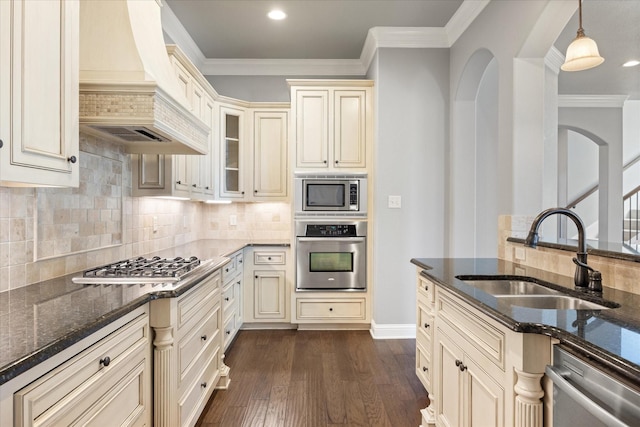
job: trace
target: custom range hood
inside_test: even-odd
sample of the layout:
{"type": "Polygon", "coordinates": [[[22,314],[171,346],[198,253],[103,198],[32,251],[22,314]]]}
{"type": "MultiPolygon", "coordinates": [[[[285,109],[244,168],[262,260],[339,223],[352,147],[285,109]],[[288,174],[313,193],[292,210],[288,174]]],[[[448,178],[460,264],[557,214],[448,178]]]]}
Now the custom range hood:
{"type": "Polygon", "coordinates": [[[89,133],[98,134],[124,144],[128,153],[199,154],[206,154],[209,128],[191,112],[184,88],[181,88],[170,61],[163,38],[161,20],[161,0],[110,0],[106,1],[80,0],[80,74],[79,121],[81,129],[89,133]]]}

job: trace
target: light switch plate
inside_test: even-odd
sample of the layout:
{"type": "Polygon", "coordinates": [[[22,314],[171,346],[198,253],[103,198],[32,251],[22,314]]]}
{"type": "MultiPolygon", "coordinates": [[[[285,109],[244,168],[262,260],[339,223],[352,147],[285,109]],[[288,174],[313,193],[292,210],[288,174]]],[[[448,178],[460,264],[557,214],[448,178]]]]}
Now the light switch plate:
{"type": "Polygon", "coordinates": [[[152,232],[155,233],[158,231],[158,218],[157,216],[153,216],[152,221],[152,232]]]}
{"type": "Polygon", "coordinates": [[[393,195],[388,196],[388,206],[389,208],[400,209],[401,207],[401,196],[397,195],[393,195]]]}
{"type": "Polygon", "coordinates": [[[229,216],[229,225],[234,226],[238,225],[237,224],[237,216],[233,214],[229,216]]]}

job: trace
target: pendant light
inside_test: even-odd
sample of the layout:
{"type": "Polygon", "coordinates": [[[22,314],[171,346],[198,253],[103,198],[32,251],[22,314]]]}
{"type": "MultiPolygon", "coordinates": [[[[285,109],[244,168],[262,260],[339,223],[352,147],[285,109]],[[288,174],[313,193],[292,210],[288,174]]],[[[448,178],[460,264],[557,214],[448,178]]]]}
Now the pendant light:
{"type": "Polygon", "coordinates": [[[597,66],[604,62],[604,58],[600,56],[596,42],[592,39],[586,36],[582,27],[582,0],[578,0],[579,4],[579,26],[576,37],[567,49],[566,57],[564,64],[560,67],[564,71],[577,71],[586,70],[597,66]]]}

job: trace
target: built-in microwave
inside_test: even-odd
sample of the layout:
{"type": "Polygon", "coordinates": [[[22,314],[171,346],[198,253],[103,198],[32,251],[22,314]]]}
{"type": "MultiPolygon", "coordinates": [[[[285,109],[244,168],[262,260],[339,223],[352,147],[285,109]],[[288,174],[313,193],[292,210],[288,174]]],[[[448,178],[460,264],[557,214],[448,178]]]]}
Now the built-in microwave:
{"type": "Polygon", "coordinates": [[[310,174],[295,174],[294,183],[294,193],[295,215],[300,216],[330,215],[341,216],[367,216],[367,174],[310,174]]]}

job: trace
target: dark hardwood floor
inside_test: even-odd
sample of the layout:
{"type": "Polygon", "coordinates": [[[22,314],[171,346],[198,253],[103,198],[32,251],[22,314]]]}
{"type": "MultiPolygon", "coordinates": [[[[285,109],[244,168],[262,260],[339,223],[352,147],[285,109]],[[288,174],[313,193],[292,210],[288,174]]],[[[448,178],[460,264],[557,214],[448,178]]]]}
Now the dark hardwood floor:
{"type": "Polygon", "coordinates": [[[427,406],[427,394],[415,374],[415,340],[373,340],[368,331],[317,331],[268,330],[264,331],[241,331],[227,353],[225,362],[231,369],[229,390],[216,390],[196,425],[202,427],[225,426],[288,426],[296,427],[335,426],[369,426],[418,427],[421,421],[419,410],[427,406]]]}

